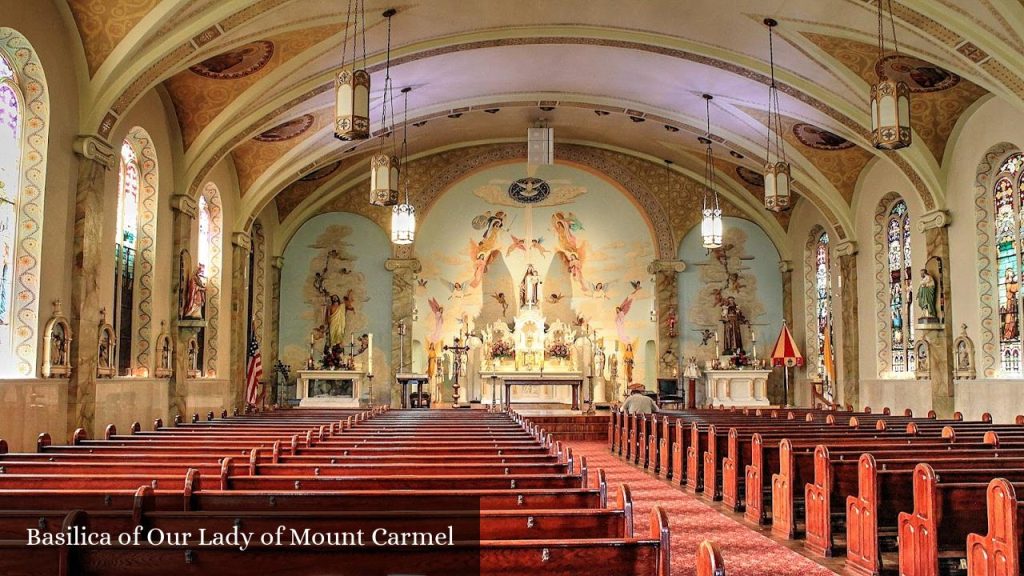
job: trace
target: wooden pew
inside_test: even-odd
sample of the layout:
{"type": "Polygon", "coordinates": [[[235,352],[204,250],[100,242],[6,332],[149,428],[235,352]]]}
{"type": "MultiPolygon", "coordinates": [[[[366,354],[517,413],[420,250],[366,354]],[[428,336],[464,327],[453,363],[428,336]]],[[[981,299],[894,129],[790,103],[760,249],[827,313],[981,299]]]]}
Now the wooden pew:
{"type": "Polygon", "coordinates": [[[1021,554],[1024,549],[1024,509],[1017,500],[1015,485],[1004,478],[996,478],[989,483],[986,494],[987,518],[987,533],[969,533],[967,540],[967,576],[1016,576],[1020,575],[1021,554]]]}

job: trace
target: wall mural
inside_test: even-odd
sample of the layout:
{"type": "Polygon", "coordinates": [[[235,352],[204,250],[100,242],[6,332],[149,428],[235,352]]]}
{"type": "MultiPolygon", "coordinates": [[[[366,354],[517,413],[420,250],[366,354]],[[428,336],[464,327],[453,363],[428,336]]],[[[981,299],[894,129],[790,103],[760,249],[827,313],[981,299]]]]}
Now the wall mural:
{"type": "MultiPolygon", "coordinates": [[[[579,168],[563,165],[541,167],[534,176],[527,176],[525,164],[517,163],[487,168],[455,184],[430,209],[419,228],[415,251],[422,265],[416,289],[416,307],[420,314],[411,335],[417,343],[417,368],[459,334],[474,334],[469,343],[485,350],[472,365],[478,370],[497,356],[507,359],[508,369],[551,369],[551,357],[563,355],[562,342],[575,350],[565,362],[566,369],[583,371],[583,335],[594,332],[608,357],[629,355],[632,365],[629,376],[653,389],[655,375],[645,368],[643,356],[646,343],[655,339],[656,325],[649,320],[654,290],[646,266],[656,257],[649,225],[631,201],[611,183],[579,168]],[[548,332],[538,332],[530,348],[517,339],[517,327],[529,329],[542,322],[548,332]],[[516,340],[515,350],[505,356],[498,343],[504,337],[516,340]]],[[[463,394],[476,401],[484,389],[471,381],[468,392],[463,380],[463,394]]],[[[619,387],[626,381],[625,367],[619,366],[619,387]]]]}
{"type": "MultiPolygon", "coordinates": [[[[695,357],[701,365],[715,357],[716,334],[721,355],[733,354],[739,346],[749,358],[765,359],[781,328],[782,314],[782,283],[778,253],[771,241],[758,226],[746,220],[726,217],[724,221],[723,246],[709,251],[702,247],[699,229],[690,230],[680,246],[679,257],[689,265],[680,275],[678,309],[683,312],[683,328],[680,332],[681,346],[684,358],[695,357]]],[[[702,390],[698,395],[698,403],[702,398],[702,390]]]]}
{"type": "MultiPolygon", "coordinates": [[[[388,357],[390,349],[391,275],[383,265],[390,254],[390,242],[382,229],[364,217],[352,214],[332,213],[315,217],[304,224],[291,240],[285,250],[281,281],[280,346],[282,362],[291,366],[290,377],[294,380],[296,371],[306,369],[311,359],[315,369],[338,367],[364,371],[367,356],[368,334],[373,333],[374,374],[388,375],[388,357]]],[[[385,400],[375,393],[378,401],[385,400]]]]}

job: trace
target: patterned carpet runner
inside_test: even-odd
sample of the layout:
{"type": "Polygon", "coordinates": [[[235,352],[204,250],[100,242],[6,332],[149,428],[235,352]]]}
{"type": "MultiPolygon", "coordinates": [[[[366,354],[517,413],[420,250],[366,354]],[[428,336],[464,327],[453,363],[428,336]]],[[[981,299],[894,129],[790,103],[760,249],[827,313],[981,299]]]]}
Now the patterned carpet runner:
{"type": "Polygon", "coordinates": [[[833,572],[825,568],[759,533],[753,528],[727,517],[691,495],[623,461],[610,453],[606,442],[570,442],[576,457],[587,456],[592,481],[596,481],[596,469],[603,469],[607,477],[610,495],[614,494],[621,482],[629,485],[632,494],[637,535],[648,534],[650,509],[655,505],[661,505],[668,514],[672,538],[672,576],[689,576],[695,574],[694,557],[698,544],[705,539],[712,540],[720,547],[728,574],[739,576],[833,576],[833,572]]]}

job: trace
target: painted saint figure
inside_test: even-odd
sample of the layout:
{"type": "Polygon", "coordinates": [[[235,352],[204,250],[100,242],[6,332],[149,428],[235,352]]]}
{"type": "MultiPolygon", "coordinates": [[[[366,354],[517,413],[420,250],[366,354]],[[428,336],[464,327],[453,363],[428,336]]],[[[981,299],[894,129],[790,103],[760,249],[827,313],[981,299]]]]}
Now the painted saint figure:
{"type": "Polygon", "coordinates": [[[933,321],[938,319],[936,300],[936,283],[933,277],[926,270],[922,269],[920,283],[917,294],[918,305],[923,312],[922,321],[933,321]]]}
{"type": "Polygon", "coordinates": [[[721,319],[724,329],[724,354],[729,355],[736,354],[743,349],[742,330],[742,325],[748,322],[736,303],[734,297],[729,296],[721,309],[721,319]]]}
{"type": "Polygon", "coordinates": [[[205,268],[203,264],[199,264],[186,283],[186,296],[181,316],[184,319],[203,319],[204,309],[206,301],[206,282],[204,274],[205,268]]]}
{"type": "Polygon", "coordinates": [[[327,325],[327,342],[325,342],[325,349],[330,349],[330,346],[343,343],[343,339],[346,326],[346,319],[345,317],[346,309],[342,302],[340,297],[336,294],[330,295],[330,302],[326,310],[325,324],[327,325]]]}
{"type": "Polygon", "coordinates": [[[1019,289],[1019,283],[1013,270],[1008,268],[1005,273],[1004,290],[1005,288],[1005,304],[1002,310],[1003,314],[1002,341],[1007,342],[1019,340],[1018,309],[1018,304],[1017,300],[1019,289]]]}

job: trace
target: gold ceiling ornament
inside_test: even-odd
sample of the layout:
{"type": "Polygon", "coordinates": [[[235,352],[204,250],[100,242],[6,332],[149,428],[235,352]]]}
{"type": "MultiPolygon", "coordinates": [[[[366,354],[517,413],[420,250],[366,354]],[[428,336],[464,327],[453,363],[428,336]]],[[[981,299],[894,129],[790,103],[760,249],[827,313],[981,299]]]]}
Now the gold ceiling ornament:
{"type": "MultiPolygon", "coordinates": [[[[889,78],[880,73],[878,81],[872,85],[870,92],[870,101],[873,145],[878,149],[895,150],[910,146],[912,139],[910,104],[910,90],[905,82],[889,78]]],[[[887,58],[884,20],[885,16],[885,5],[888,5],[889,18],[891,26],[893,55],[899,57],[895,25],[892,9],[892,0],[878,0],[878,23],[877,36],[879,52],[879,62],[887,58]]]]}
{"type": "Polygon", "coordinates": [[[710,102],[714,97],[709,94],[703,94],[706,104],[706,111],[707,125],[705,161],[705,177],[702,206],[701,234],[703,247],[710,250],[721,247],[723,235],[722,211],[720,207],[718,195],[715,186],[715,172],[712,145],[712,134],[710,126],[710,102]]]}
{"type": "Polygon", "coordinates": [[[390,9],[382,14],[387,20],[387,47],[385,84],[382,96],[381,111],[382,118],[378,149],[371,159],[371,185],[369,201],[372,205],[387,207],[394,206],[399,203],[399,194],[400,164],[393,135],[394,129],[394,119],[392,85],[390,74],[391,28],[392,17],[396,14],[396,10],[390,9]],[[388,107],[392,106],[391,117],[391,125],[388,124],[388,107]],[[391,138],[391,150],[386,150],[386,141],[391,138]]]}
{"type": "Polygon", "coordinates": [[[335,78],[336,105],[335,110],[335,137],[343,141],[362,140],[369,138],[370,130],[369,99],[370,89],[370,76],[366,69],[365,14],[365,0],[349,0],[346,23],[343,35],[341,68],[335,78]],[[351,32],[351,61],[347,60],[351,32]]]}
{"type": "Polygon", "coordinates": [[[772,212],[782,212],[791,208],[791,168],[786,156],[784,140],[782,136],[783,126],[775,75],[773,41],[773,28],[779,24],[775,19],[767,18],[763,21],[769,32],[769,48],[771,75],[768,103],[768,124],[765,169],[764,168],[765,207],[772,212]]]}
{"type": "Polygon", "coordinates": [[[410,177],[409,170],[407,132],[408,128],[408,94],[412,87],[406,87],[401,90],[404,99],[403,139],[401,149],[401,169],[399,173],[399,187],[404,191],[405,201],[392,207],[391,232],[391,239],[394,244],[401,245],[412,244],[415,238],[416,222],[415,208],[411,203],[409,196],[409,183],[410,177]]]}

